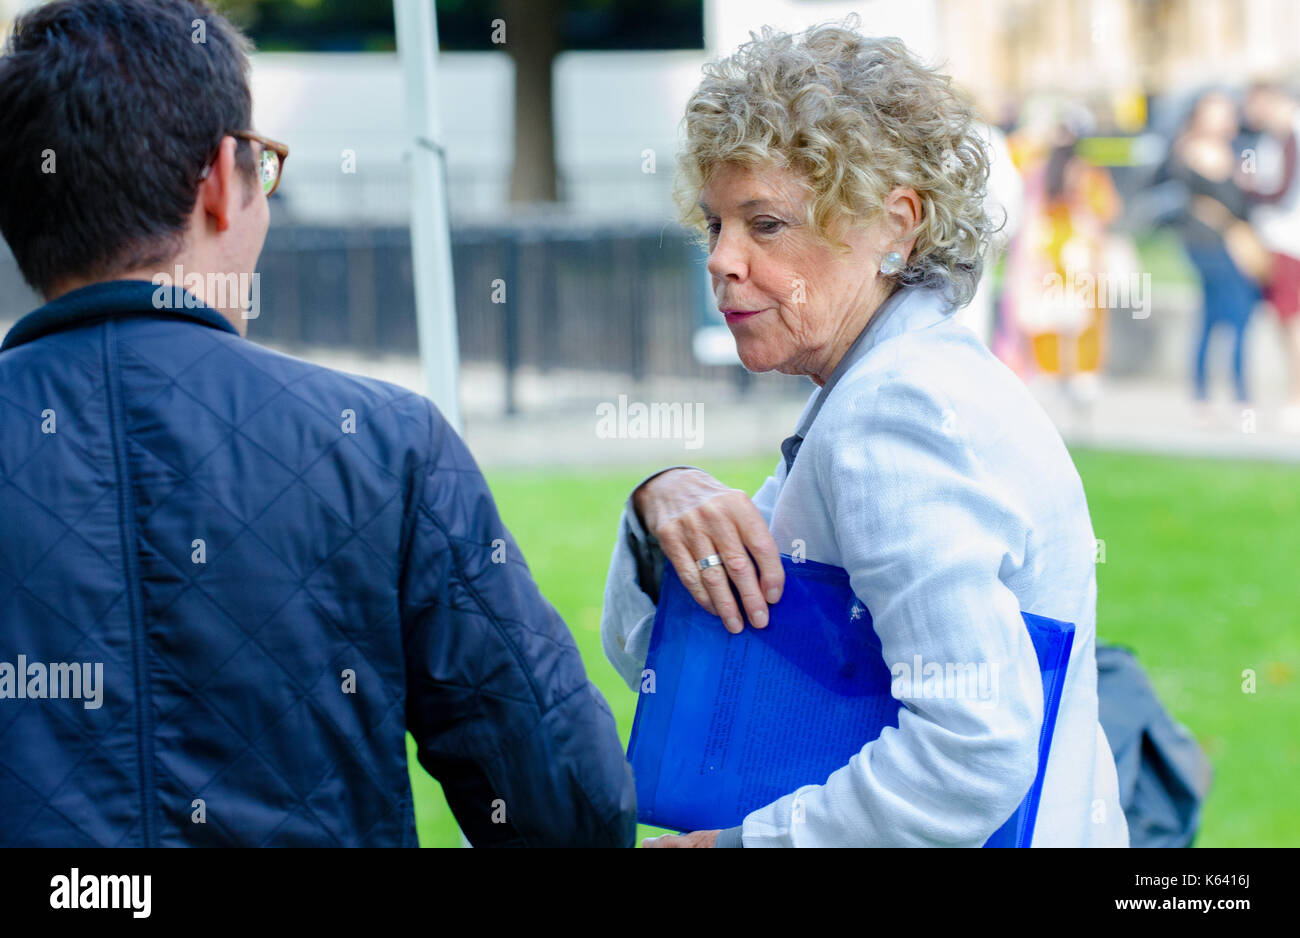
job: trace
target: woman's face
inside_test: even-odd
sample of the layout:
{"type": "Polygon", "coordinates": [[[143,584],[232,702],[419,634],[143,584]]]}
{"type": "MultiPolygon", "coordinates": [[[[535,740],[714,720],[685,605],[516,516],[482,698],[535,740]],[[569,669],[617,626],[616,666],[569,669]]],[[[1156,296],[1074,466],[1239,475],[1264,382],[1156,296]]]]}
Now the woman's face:
{"type": "Polygon", "coordinates": [[[839,358],[857,336],[889,287],[878,273],[881,255],[891,249],[906,255],[906,248],[887,245],[881,228],[854,227],[842,236],[851,249],[847,254],[819,239],[806,223],[806,194],[793,172],[777,168],[757,169],[725,164],[716,168],[701,192],[700,203],[709,228],[709,269],[716,301],[736,341],[738,354],[746,369],[755,372],[774,370],[789,374],[807,374],[823,384],[839,358]]]}
{"type": "Polygon", "coordinates": [[[1236,106],[1230,98],[1220,93],[1212,92],[1207,94],[1197,103],[1195,125],[1201,133],[1230,140],[1237,132],[1239,128],[1236,106]]]}

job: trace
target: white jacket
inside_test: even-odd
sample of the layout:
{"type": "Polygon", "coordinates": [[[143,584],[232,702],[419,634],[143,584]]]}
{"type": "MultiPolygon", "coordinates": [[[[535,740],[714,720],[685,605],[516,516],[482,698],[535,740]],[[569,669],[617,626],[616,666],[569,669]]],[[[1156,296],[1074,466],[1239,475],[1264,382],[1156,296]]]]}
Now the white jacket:
{"type": "MultiPolygon", "coordinates": [[[[1251,218],[1261,239],[1270,250],[1293,257],[1300,257],[1300,178],[1294,179],[1284,195],[1277,203],[1261,205],[1255,208],[1251,218]]],[[[1266,190],[1275,189],[1280,185],[1284,161],[1284,151],[1278,140],[1270,134],[1263,134],[1258,145],[1257,159],[1261,170],[1260,187],[1266,190]]],[[[1300,143],[1300,111],[1293,120],[1292,133],[1300,143]]]]}
{"type": "MultiPolygon", "coordinates": [[[[1119,801],[1115,761],[1098,719],[1095,631],[1096,607],[1095,540],[1081,480],[1055,427],[1022,383],[971,331],[952,319],[940,292],[906,286],[879,310],[848,355],[787,475],[784,459],[753,497],[783,554],[803,548],[806,558],[846,568],[855,593],[870,609],[886,662],[987,663],[998,676],[997,706],[959,695],[905,699],[898,721],[821,784],[806,786],[748,815],[743,822],[743,846],[979,846],[1010,816],[1035,776],[1042,712],[1041,676],[1021,611],[1073,622],[1076,630],[1033,839],[1033,846],[1128,846],[1128,830],[1119,801]]],[[[628,506],[624,512],[606,586],[602,633],[606,654],[632,689],[638,688],[654,617],[654,604],[641,587],[651,558],[664,562],[628,506]]]]}

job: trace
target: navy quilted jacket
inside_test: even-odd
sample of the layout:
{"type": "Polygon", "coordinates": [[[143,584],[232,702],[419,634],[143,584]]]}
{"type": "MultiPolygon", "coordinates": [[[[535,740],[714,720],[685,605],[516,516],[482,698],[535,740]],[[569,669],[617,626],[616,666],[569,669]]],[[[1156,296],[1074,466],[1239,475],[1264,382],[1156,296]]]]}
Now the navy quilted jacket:
{"type": "MultiPolygon", "coordinates": [[[[206,307],[157,309],[151,283],[120,281],[79,289],[22,318],[0,346],[0,845],[416,845],[406,746],[409,729],[422,765],[439,780],[462,828],[474,845],[631,845],[635,832],[634,788],[607,703],[589,682],[566,624],[539,593],[467,449],[427,399],[388,384],[332,371],[246,342],[220,314],[206,307]]],[[[169,290],[161,297],[172,307],[189,294],[169,290]]]]}

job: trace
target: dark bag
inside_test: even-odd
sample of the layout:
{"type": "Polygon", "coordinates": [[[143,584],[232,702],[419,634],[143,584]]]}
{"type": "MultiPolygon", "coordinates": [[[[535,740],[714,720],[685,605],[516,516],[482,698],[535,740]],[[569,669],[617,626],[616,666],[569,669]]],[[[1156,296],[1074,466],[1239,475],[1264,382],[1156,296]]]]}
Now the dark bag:
{"type": "Polygon", "coordinates": [[[1116,761],[1121,804],[1126,815],[1132,847],[1190,847],[1198,831],[1201,805],[1211,785],[1212,767],[1192,734],[1169,715],[1159,701],[1142,667],[1128,648],[1097,643],[1099,717],[1116,761]]]}

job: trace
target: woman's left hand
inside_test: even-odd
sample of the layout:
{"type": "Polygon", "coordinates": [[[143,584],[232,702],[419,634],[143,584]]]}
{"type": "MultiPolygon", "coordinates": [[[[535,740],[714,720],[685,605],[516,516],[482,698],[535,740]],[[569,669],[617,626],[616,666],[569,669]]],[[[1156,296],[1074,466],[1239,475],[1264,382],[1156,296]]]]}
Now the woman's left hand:
{"type": "Polygon", "coordinates": [[[743,491],[726,486],[706,472],[692,468],[675,468],[662,473],[642,484],[633,494],[632,503],[645,528],[655,535],[682,582],[701,607],[722,619],[729,633],[743,632],[743,621],[732,585],[754,628],[764,628],[768,623],[768,604],[779,601],[785,582],[779,549],[760,511],[743,491]],[[698,562],[712,556],[721,562],[702,570],[698,562]]]}
{"type": "Polygon", "coordinates": [[[643,839],[641,846],[645,848],[713,848],[721,830],[709,830],[707,831],[698,831],[680,835],[665,835],[643,839]]]}

